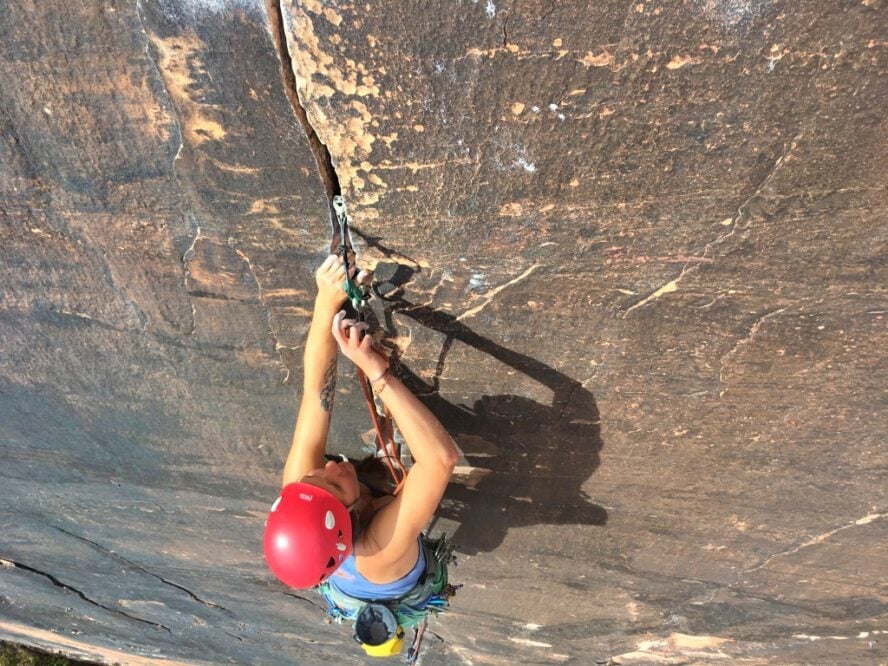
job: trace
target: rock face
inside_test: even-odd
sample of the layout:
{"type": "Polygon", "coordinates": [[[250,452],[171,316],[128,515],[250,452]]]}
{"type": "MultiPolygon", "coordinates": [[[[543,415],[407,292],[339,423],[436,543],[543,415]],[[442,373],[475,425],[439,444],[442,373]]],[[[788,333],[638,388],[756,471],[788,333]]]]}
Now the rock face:
{"type": "MultiPolygon", "coordinates": [[[[37,2],[14,0],[0,12],[0,340],[0,638],[113,663],[360,663],[346,628],[323,624],[319,597],[284,590],[264,568],[260,544],[264,516],[277,491],[300,393],[302,347],[314,292],[312,273],[329,245],[327,195],[340,188],[351,208],[360,258],[390,284],[374,310],[400,360],[400,373],[443,420],[465,455],[433,529],[452,534],[461,557],[452,578],[466,584],[424,643],[427,663],[682,663],[711,661],[872,663],[885,660],[886,315],[888,20],[882,0],[557,2],[360,3],[313,0],[173,0],[37,2]]],[[[358,455],[368,423],[350,369],[342,362],[331,449],[358,455]]]]}

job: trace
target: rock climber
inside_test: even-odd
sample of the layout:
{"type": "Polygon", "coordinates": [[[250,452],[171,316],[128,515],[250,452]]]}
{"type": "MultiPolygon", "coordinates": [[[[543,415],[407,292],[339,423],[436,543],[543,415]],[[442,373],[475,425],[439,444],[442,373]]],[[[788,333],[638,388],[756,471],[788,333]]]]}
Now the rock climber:
{"type": "MultiPolygon", "coordinates": [[[[342,594],[367,600],[398,599],[413,589],[427,568],[421,535],[439,505],[459,456],[456,446],[437,418],[390,372],[386,358],[374,348],[367,324],[347,318],[342,308],[347,296],[342,287],[347,274],[341,257],[331,253],[316,271],[317,294],[304,354],[304,388],[291,447],[283,473],[283,491],[270,512],[265,535],[265,555],[271,569],[281,581],[295,588],[310,588],[326,583],[342,594]],[[370,381],[374,392],[391,414],[414,460],[397,495],[381,494],[362,481],[352,462],[325,461],[326,444],[334,402],[338,348],[370,381]]],[[[367,281],[370,273],[360,272],[357,282],[367,281]]]]}

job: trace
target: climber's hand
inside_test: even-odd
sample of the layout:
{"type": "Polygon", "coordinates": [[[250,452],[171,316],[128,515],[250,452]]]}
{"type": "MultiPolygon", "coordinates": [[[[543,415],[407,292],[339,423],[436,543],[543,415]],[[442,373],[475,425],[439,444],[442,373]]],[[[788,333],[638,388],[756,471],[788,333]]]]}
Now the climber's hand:
{"type": "MultiPolygon", "coordinates": [[[[323,306],[328,311],[336,311],[346,301],[347,295],[344,289],[345,273],[341,256],[335,255],[330,255],[317,270],[315,275],[318,288],[317,304],[323,306]]],[[[350,271],[353,276],[355,267],[350,265],[350,271]]]]}
{"type": "Polygon", "coordinates": [[[332,333],[342,353],[369,377],[374,378],[382,374],[387,366],[386,359],[373,348],[371,336],[366,333],[369,326],[366,322],[358,322],[346,318],[345,311],[340,311],[333,317],[332,333]]]}

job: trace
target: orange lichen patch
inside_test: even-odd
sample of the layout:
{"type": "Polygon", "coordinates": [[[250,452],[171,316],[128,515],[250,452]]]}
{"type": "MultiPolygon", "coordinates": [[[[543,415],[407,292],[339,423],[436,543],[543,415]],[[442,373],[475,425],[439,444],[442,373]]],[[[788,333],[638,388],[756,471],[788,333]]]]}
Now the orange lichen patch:
{"type": "Polygon", "coordinates": [[[672,70],[679,69],[687,65],[699,64],[702,60],[696,57],[688,55],[676,55],[666,65],[666,69],[672,70]]]}
{"type": "Polygon", "coordinates": [[[226,163],[203,154],[202,158],[214,165],[217,168],[223,171],[251,175],[255,175],[259,174],[261,170],[258,168],[226,163]]]}
{"type": "MultiPolygon", "coordinates": [[[[278,288],[276,289],[265,289],[263,293],[264,300],[296,298],[306,298],[308,295],[307,291],[303,289],[293,288],[278,288]]],[[[284,308],[284,310],[289,311],[293,310],[293,308],[284,308]]],[[[303,312],[304,308],[294,308],[303,312]]]]}
{"type": "MultiPolygon", "coordinates": [[[[299,92],[310,121],[329,150],[336,164],[342,187],[353,196],[369,182],[358,175],[355,163],[365,160],[371,154],[376,137],[371,131],[373,118],[366,105],[354,98],[358,97],[369,98],[379,96],[380,90],[374,78],[364,64],[325,50],[329,45],[327,39],[322,43],[310,14],[321,15],[330,22],[338,26],[342,20],[340,16],[317,0],[302,1],[286,0],[285,9],[287,35],[299,92]],[[331,108],[326,101],[337,94],[336,114],[328,117],[324,109],[331,108]],[[342,103],[338,95],[353,98],[351,102],[342,103]]],[[[372,183],[379,188],[385,184],[372,183]]]]}
{"type": "Polygon", "coordinates": [[[569,186],[572,188],[578,187],[579,185],[579,180],[575,179],[574,179],[570,181],[569,186]]]}
{"type": "Polygon", "coordinates": [[[413,128],[416,132],[421,133],[425,131],[425,127],[421,124],[417,124],[413,125],[413,128]]]}
{"type": "Polygon", "coordinates": [[[511,105],[511,110],[514,115],[518,115],[524,110],[525,106],[524,103],[516,102],[511,105]]]}
{"type": "Polygon", "coordinates": [[[278,206],[274,203],[270,201],[262,199],[258,199],[253,202],[247,214],[268,213],[275,214],[280,212],[278,206]]]}
{"type": "Polygon", "coordinates": [[[174,117],[162,103],[163,98],[153,90],[147,74],[137,76],[138,72],[132,67],[121,67],[118,73],[108,76],[56,78],[53,86],[41,85],[42,76],[29,68],[20,69],[21,63],[10,62],[3,64],[9,67],[12,78],[39,86],[38,96],[42,101],[42,112],[53,119],[60,132],[76,136],[99,136],[105,131],[107,120],[97,115],[94,106],[86,101],[92,95],[113,99],[115,109],[124,115],[126,126],[136,128],[152,143],[169,141],[175,122],[174,117]]]}
{"type": "Polygon", "coordinates": [[[202,258],[194,258],[188,264],[188,280],[206,288],[207,291],[215,291],[224,292],[230,288],[239,287],[238,276],[231,271],[223,270],[211,264],[207,266],[204,265],[202,258]]]}
{"type": "Polygon", "coordinates": [[[614,110],[608,107],[605,107],[599,111],[599,118],[603,119],[613,114],[614,110]]]}
{"type": "Polygon", "coordinates": [[[583,58],[578,60],[580,62],[587,67],[604,67],[612,65],[614,62],[614,56],[606,50],[598,54],[595,54],[589,51],[583,58]]]}
{"type": "Polygon", "coordinates": [[[749,526],[747,522],[741,519],[736,515],[732,515],[730,518],[730,524],[734,527],[739,531],[743,532],[747,531],[749,526]]]}
{"type": "Polygon", "coordinates": [[[236,356],[237,360],[250,367],[257,368],[261,368],[270,365],[275,365],[278,360],[271,357],[262,350],[258,348],[250,348],[236,351],[236,356]]]}
{"type": "Polygon", "coordinates": [[[498,53],[505,52],[514,54],[520,52],[520,47],[515,44],[510,44],[504,47],[499,47],[487,49],[482,49],[475,47],[469,48],[462,57],[463,58],[469,57],[476,58],[486,57],[489,58],[494,58],[498,53]]]}
{"type": "Polygon", "coordinates": [[[427,163],[411,162],[407,162],[393,163],[389,161],[385,161],[374,168],[381,170],[389,170],[408,169],[413,173],[423,170],[435,168],[446,165],[459,164],[466,164],[471,163],[471,159],[467,158],[459,158],[461,159],[427,163]]]}
{"type": "Polygon", "coordinates": [[[275,312],[285,315],[291,315],[302,316],[310,319],[313,315],[313,310],[309,308],[294,306],[275,306],[275,312]]]}
{"type": "Polygon", "coordinates": [[[525,211],[523,204],[516,202],[511,202],[500,207],[498,213],[500,216],[511,217],[517,217],[523,214],[525,211]]]}
{"type": "Polygon", "coordinates": [[[555,48],[559,48],[561,47],[563,42],[561,38],[557,38],[553,40],[552,45],[555,48]]]}
{"type": "Polygon", "coordinates": [[[192,30],[182,35],[162,38],[152,33],[147,35],[159,54],[158,67],[165,83],[171,99],[176,106],[181,119],[183,136],[192,145],[199,145],[209,140],[221,140],[225,138],[226,132],[222,125],[212,117],[216,109],[215,105],[205,104],[196,98],[195,90],[199,90],[199,84],[194,76],[207,73],[198,54],[207,46],[192,30]]]}
{"type": "MultiPolygon", "coordinates": [[[[276,216],[263,218],[263,222],[276,229],[286,234],[291,237],[302,240],[305,238],[305,232],[300,229],[295,229],[291,226],[285,225],[281,218],[276,216]]],[[[288,219],[288,222],[292,225],[292,221],[288,219]]]]}
{"type": "Polygon", "coordinates": [[[338,26],[342,23],[342,17],[338,14],[330,7],[324,9],[322,14],[326,20],[333,24],[333,25],[338,26]]]}

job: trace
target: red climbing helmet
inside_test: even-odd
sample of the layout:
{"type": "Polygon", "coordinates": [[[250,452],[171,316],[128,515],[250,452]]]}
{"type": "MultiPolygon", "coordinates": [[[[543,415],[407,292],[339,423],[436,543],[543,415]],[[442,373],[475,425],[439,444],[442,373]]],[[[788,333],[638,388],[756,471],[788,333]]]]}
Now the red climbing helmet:
{"type": "Polygon", "coordinates": [[[266,524],[264,536],[264,552],[267,563],[277,578],[287,585],[296,588],[309,588],[318,585],[328,578],[352,552],[352,529],[351,518],[347,509],[332,493],[313,485],[299,482],[287,485],[272,506],[266,524]]]}

